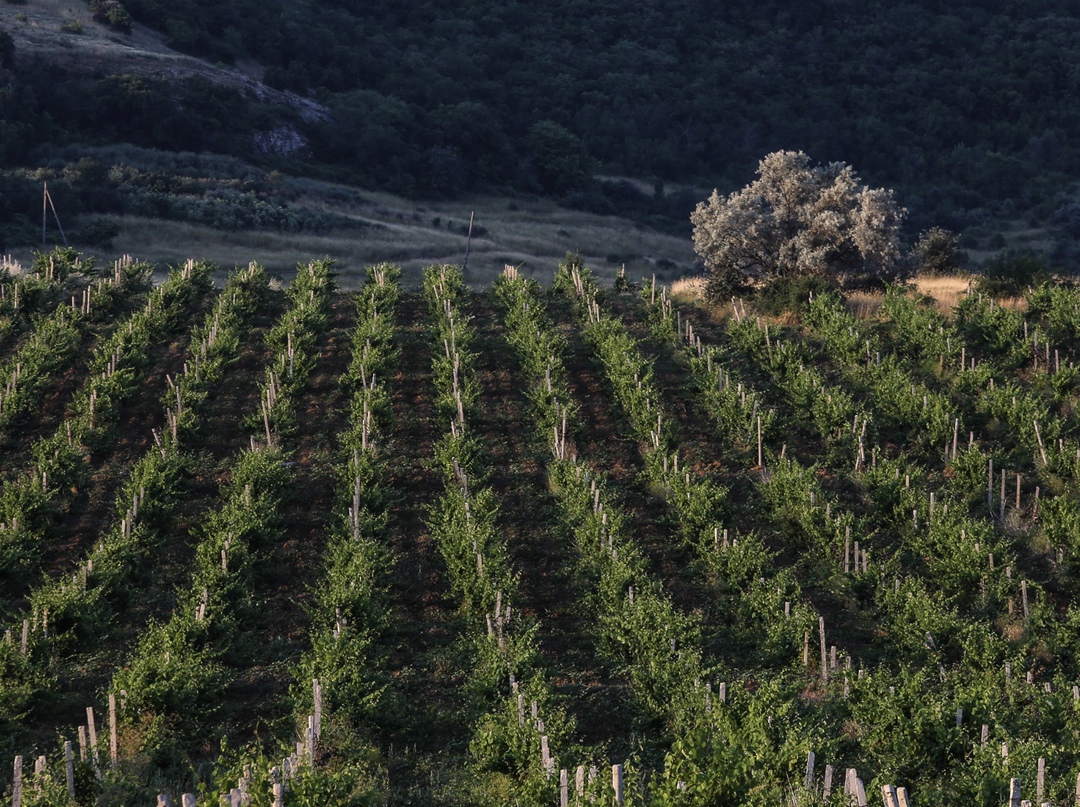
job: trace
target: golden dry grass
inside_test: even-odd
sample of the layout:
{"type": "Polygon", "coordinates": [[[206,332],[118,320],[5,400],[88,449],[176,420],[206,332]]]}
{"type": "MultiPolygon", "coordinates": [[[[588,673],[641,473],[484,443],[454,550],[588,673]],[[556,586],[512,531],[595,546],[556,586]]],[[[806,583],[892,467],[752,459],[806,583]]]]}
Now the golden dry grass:
{"type": "Polygon", "coordinates": [[[932,298],[938,311],[945,315],[950,315],[954,306],[958,303],[961,298],[969,292],[972,286],[972,278],[967,275],[956,275],[954,276],[919,276],[914,279],[913,285],[920,294],[928,296],[932,298]]]}
{"type": "Polygon", "coordinates": [[[672,298],[678,301],[688,302],[695,301],[700,301],[704,299],[706,279],[704,276],[688,276],[674,281],[671,285],[669,293],[672,298]]]}
{"type": "Polygon", "coordinates": [[[876,315],[882,304],[884,297],[883,292],[855,291],[848,294],[846,300],[847,307],[858,317],[864,319],[870,318],[876,315]]]}
{"type": "MultiPolygon", "coordinates": [[[[946,316],[950,316],[955,305],[967,294],[974,293],[974,277],[970,275],[957,275],[953,276],[919,276],[914,279],[913,284],[919,293],[933,298],[937,310],[946,316]]],[[[1022,296],[998,299],[998,304],[1005,308],[1026,312],[1028,305],[1026,298],[1022,296]]]]}

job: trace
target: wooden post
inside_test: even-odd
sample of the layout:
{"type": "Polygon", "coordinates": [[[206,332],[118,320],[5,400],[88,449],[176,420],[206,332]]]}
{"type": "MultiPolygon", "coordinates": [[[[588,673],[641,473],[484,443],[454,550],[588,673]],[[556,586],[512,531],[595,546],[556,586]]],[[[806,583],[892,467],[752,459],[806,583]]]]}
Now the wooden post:
{"type": "Polygon", "coordinates": [[[757,416],[757,438],[758,460],[758,466],[764,471],[762,443],[762,434],[761,417],[757,416]]]}
{"type": "Polygon", "coordinates": [[[1045,779],[1045,758],[1039,757],[1037,766],[1036,801],[1041,804],[1043,800],[1045,779]]]}
{"type": "Polygon", "coordinates": [[[825,801],[828,801],[831,792],[834,770],[832,764],[827,764],[825,767],[823,787],[823,797],[825,801]]]}
{"type": "Polygon", "coordinates": [[[882,785],[882,792],[884,807],[898,807],[895,788],[891,785],[882,785]]]}
{"type": "Polygon", "coordinates": [[[196,802],[196,798],[194,794],[188,793],[184,793],[182,796],[182,807],[197,807],[196,802]]]}
{"type": "Polygon", "coordinates": [[[1046,455],[1037,422],[1038,421],[1033,419],[1033,423],[1036,435],[1041,458],[1044,466],[1048,464],[1046,455]]]}
{"type": "Polygon", "coordinates": [[[560,807],[569,807],[569,782],[567,769],[560,769],[560,807]]]}
{"type": "MultiPolygon", "coordinates": [[[[23,758],[20,754],[14,757],[14,771],[12,797],[12,807],[22,807],[22,790],[23,758]]],[[[1078,793],[1080,793],[1080,778],[1078,778],[1078,793]]]]}
{"type": "Polygon", "coordinates": [[[612,765],[612,784],[615,795],[615,801],[618,806],[624,804],[623,780],[623,766],[619,764],[612,765]]]}
{"type": "Polygon", "coordinates": [[[850,526],[846,526],[845,531],[844,570],[845,574],[850,574],[850,548],[851,544],[850,537],[850,526]]]}
{"type": "Polygon", "coordinates": [[[321,685],[317,677],[313,682],[314,723],[314,738],[317,744],[321,736],[321,729],[323,702],[321,685]]]}
{"type": "Polygon", "coordinates": [[[1021,791],[1020,780],[1014,777],[1010,779],[1009,790],[1010,788],[1010,807],[1020,807],[1021,797],[1021,791]]]}
{"type": "Polygon", "coordinates": [[[275,766],[270,769],[270,778],[272,786],[273,807],[284,807],[284,787],[280,775],[279,769],[275,766]]]}
{"type": "Polygon", "coordinates": [[[86,711],[89,731],[89,737],[91,753],[91,757],[98,776],[100,778],[99,762],[97,746],[97,738],[94,715],[93,711],[93,707],[87,707],[86,711]]]}
{"type": "Polygon", "coordinates": [[[117,706],[115,694],[109,693],[109,715],[110,737],[110,758],[111,766],[115,767],[118,762],[117,714],[117,706]]]}
{"type": "Polygon", "coordinates": [[[171,807],[171,803],[169,798],[166,793],[160,793],[157,797],[157,807],[171,807]]]}
{"type": "Polygon", "coordinates": [[[905,787],[898,787],[896,791],[897,801],[898,807],[909,807],[909,803],[907,791],[905,787]]]}
{"type": "Polygon", "coordinates": [[[827,682],[828,678],[828,674],[826,652],[825,627],[823,617],[819,617],[820,650],[821,660],[821,670],[822,680],[827,682]]]}
{"type": "Polygon", "coordinates": [[[993,481],[994,477],[993,466],[993,460],[991,456],[988,461],[987,504],[992,513],[993,505],[993,481]]]}
{"type": "Polygon", "coordinates": [[[804,786],[805,790],[810,791],[813,789],[813,778],[815,762],[815,753],[809,750],[807,759],[806,776],[805,775],[804,786]]]}
{"type": "Polygon", "coordinates": [[[69,801],[74,801],[75,797],[73,751],[72,743],[69,739],[64,741],[64,752],[67,792],[69,801]]]}

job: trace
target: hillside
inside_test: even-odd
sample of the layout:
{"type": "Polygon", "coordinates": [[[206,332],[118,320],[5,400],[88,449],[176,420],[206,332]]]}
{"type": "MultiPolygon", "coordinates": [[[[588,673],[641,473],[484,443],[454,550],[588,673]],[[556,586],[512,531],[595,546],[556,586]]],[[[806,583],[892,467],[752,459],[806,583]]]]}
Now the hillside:
{"type": "Polygon", "coordinates": [[[235,273],[224,290],[209,287],[210,267],[191,263],[151,289],[145,265],[120,262],[92,284],[60,253],[3,288],[0,533],[4,641],[0,642],[0,752],[23,757],[25,804],[65,803],[63,740],[73,741],[77,803],[151,803],[156,793],[198,792],[201,804],[239,787],[268,800],[273,766],[289,780],[285,804],[553,804],[564,769],[570,799],[613,801],[610,766],[620,764],[625,804],[787,803],[846,804],[844,770],[853,769],[868,793],[902,785],[916,804],[1001,804],[1015,777],[1026,794],[1057,802],[1073,796],[1077,769],[1076,560],[1078,374],[1070,348],[1079,336],[1076,291],[1043,286],[1020,309],[968,294],[946,318],[898,289],[862,318],[827,296],[782,325],[744,309],[704,310],[651,286],[625,292],[598,288],[580,265],[562,265],[549,293],[511,271],[486,290],[467,291],[454,267],[428,268],[420,291],[400,291],[394,266],[373,267],[359,293],[339,293],[325,262],[307,264],[288,288],[277,291],[257,267],[235,273]],[[78,737],[90,706],[96,714],[97,757],[78,737]]]}
{"type": "MultiPolygon", "coordinates": [[[[77,164],[77,145],[131,143],[144,148],[224,154],[269,170],[337,181],[428,202],[481,194],[544,195],[572,209],[627,218],[645,226],[685,236],[687,213],[713,186],[729,192],[747,182],[761,156],[778,149],[802,149],[819,161],[841,160],[854,166],[872,187],[893,187],[909,212],[909,238],[935,224],[963,233],[965,248],[982,257],[1009,247],[1038,249],[1051,256],[1057,268],[1071,271],[1077,235],[1074,178],[1080,157],[1075,148],[1078,12],[1071,0],[1037,4],[971,0],[945,9],[935,2],[723,3],[657,0],[630,15],[609,4],[477,2],[458,7],[415,2],[404,15],[395,7],[352,2],[312,3],[129,0],[123,5],[136,22],[130,36],[84,20],[87,13],[75,0],[33,0],[0,7],[0,28],[11,35],[13,69],[2,83],[12,111],[0,137],[0,165],[9,169],[77,164]],[[59,31],[77,19],[81,32],[59,31]]],[[[9,228],[8,243],[28,241],[28,231],[9,228]]]]}

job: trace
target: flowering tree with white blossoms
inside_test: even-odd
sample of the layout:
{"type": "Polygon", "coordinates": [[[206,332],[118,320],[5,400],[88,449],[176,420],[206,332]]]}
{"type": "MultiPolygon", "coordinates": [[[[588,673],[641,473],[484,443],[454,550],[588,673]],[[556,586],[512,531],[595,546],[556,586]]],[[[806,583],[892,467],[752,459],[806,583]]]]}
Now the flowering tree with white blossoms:
{"type": "Polygon", "coordinates": [[[758,179],[725,199],[715,191],[691,213],[694,245],[710,276],[706,294],[713,299],[722,299],[742,287],[781,278],[817,276],[841,282],[855,276],[890,276],[898,269],[900,256],[899,229],[906,210],[896,204],[892,190],[872,189],[862,185],[851,167],[841,162],[813,166],[804,152],[779,151],[768,155],[759,163],[758,179]]]}

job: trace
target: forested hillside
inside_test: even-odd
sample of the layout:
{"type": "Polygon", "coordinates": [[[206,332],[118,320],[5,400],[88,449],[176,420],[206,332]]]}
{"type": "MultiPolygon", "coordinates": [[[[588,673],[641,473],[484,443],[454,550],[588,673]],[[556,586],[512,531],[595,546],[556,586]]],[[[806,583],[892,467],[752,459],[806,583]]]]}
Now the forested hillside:
{"type": "Polygon", "coordinates": [[[408,195],[449,197],[485,187],[546,193],[577,207],[630,214],[684,227],[694,194],[664,195],[665,182],[731,190],[747,181],[761,155],[777,149],[802,149],[818,160],[848,161],[874,186],[894,187],[909,211],[912,231],[936,224],[968,233],[968,246],[994,247],[987,225],[1007,220],[1055,227],[1060,259],[1069,256],[1080,222],[1072,181],[1080,160],[1074,134],[1080,121],[1080,6],[1075,2],[825,2],[654,0],[634,6],[604,2],[361,3],[264,0],[124,0],[132,19],[163,32],[168,46],[225,65],[243,65],[271,86],[318,100],[328,115],[307,115],[272,107],[241,87],[114,76],[106,68],[77,82],[16,53],[2,58],[17,70],[6,74],[5,125],[0,133],[0,157],[7,168],[43,161],[57,143],[123,141],[159,148],[216,151],[273,163],[290,171],[321,172],[408,195]],[[304,145],[285,157],[257,153],[255,133],[294,128],[304,145]],[[655,184],[656,194],[642,193],[623,183],[598,183],[596,175],[632,176],[655,184]]]}

